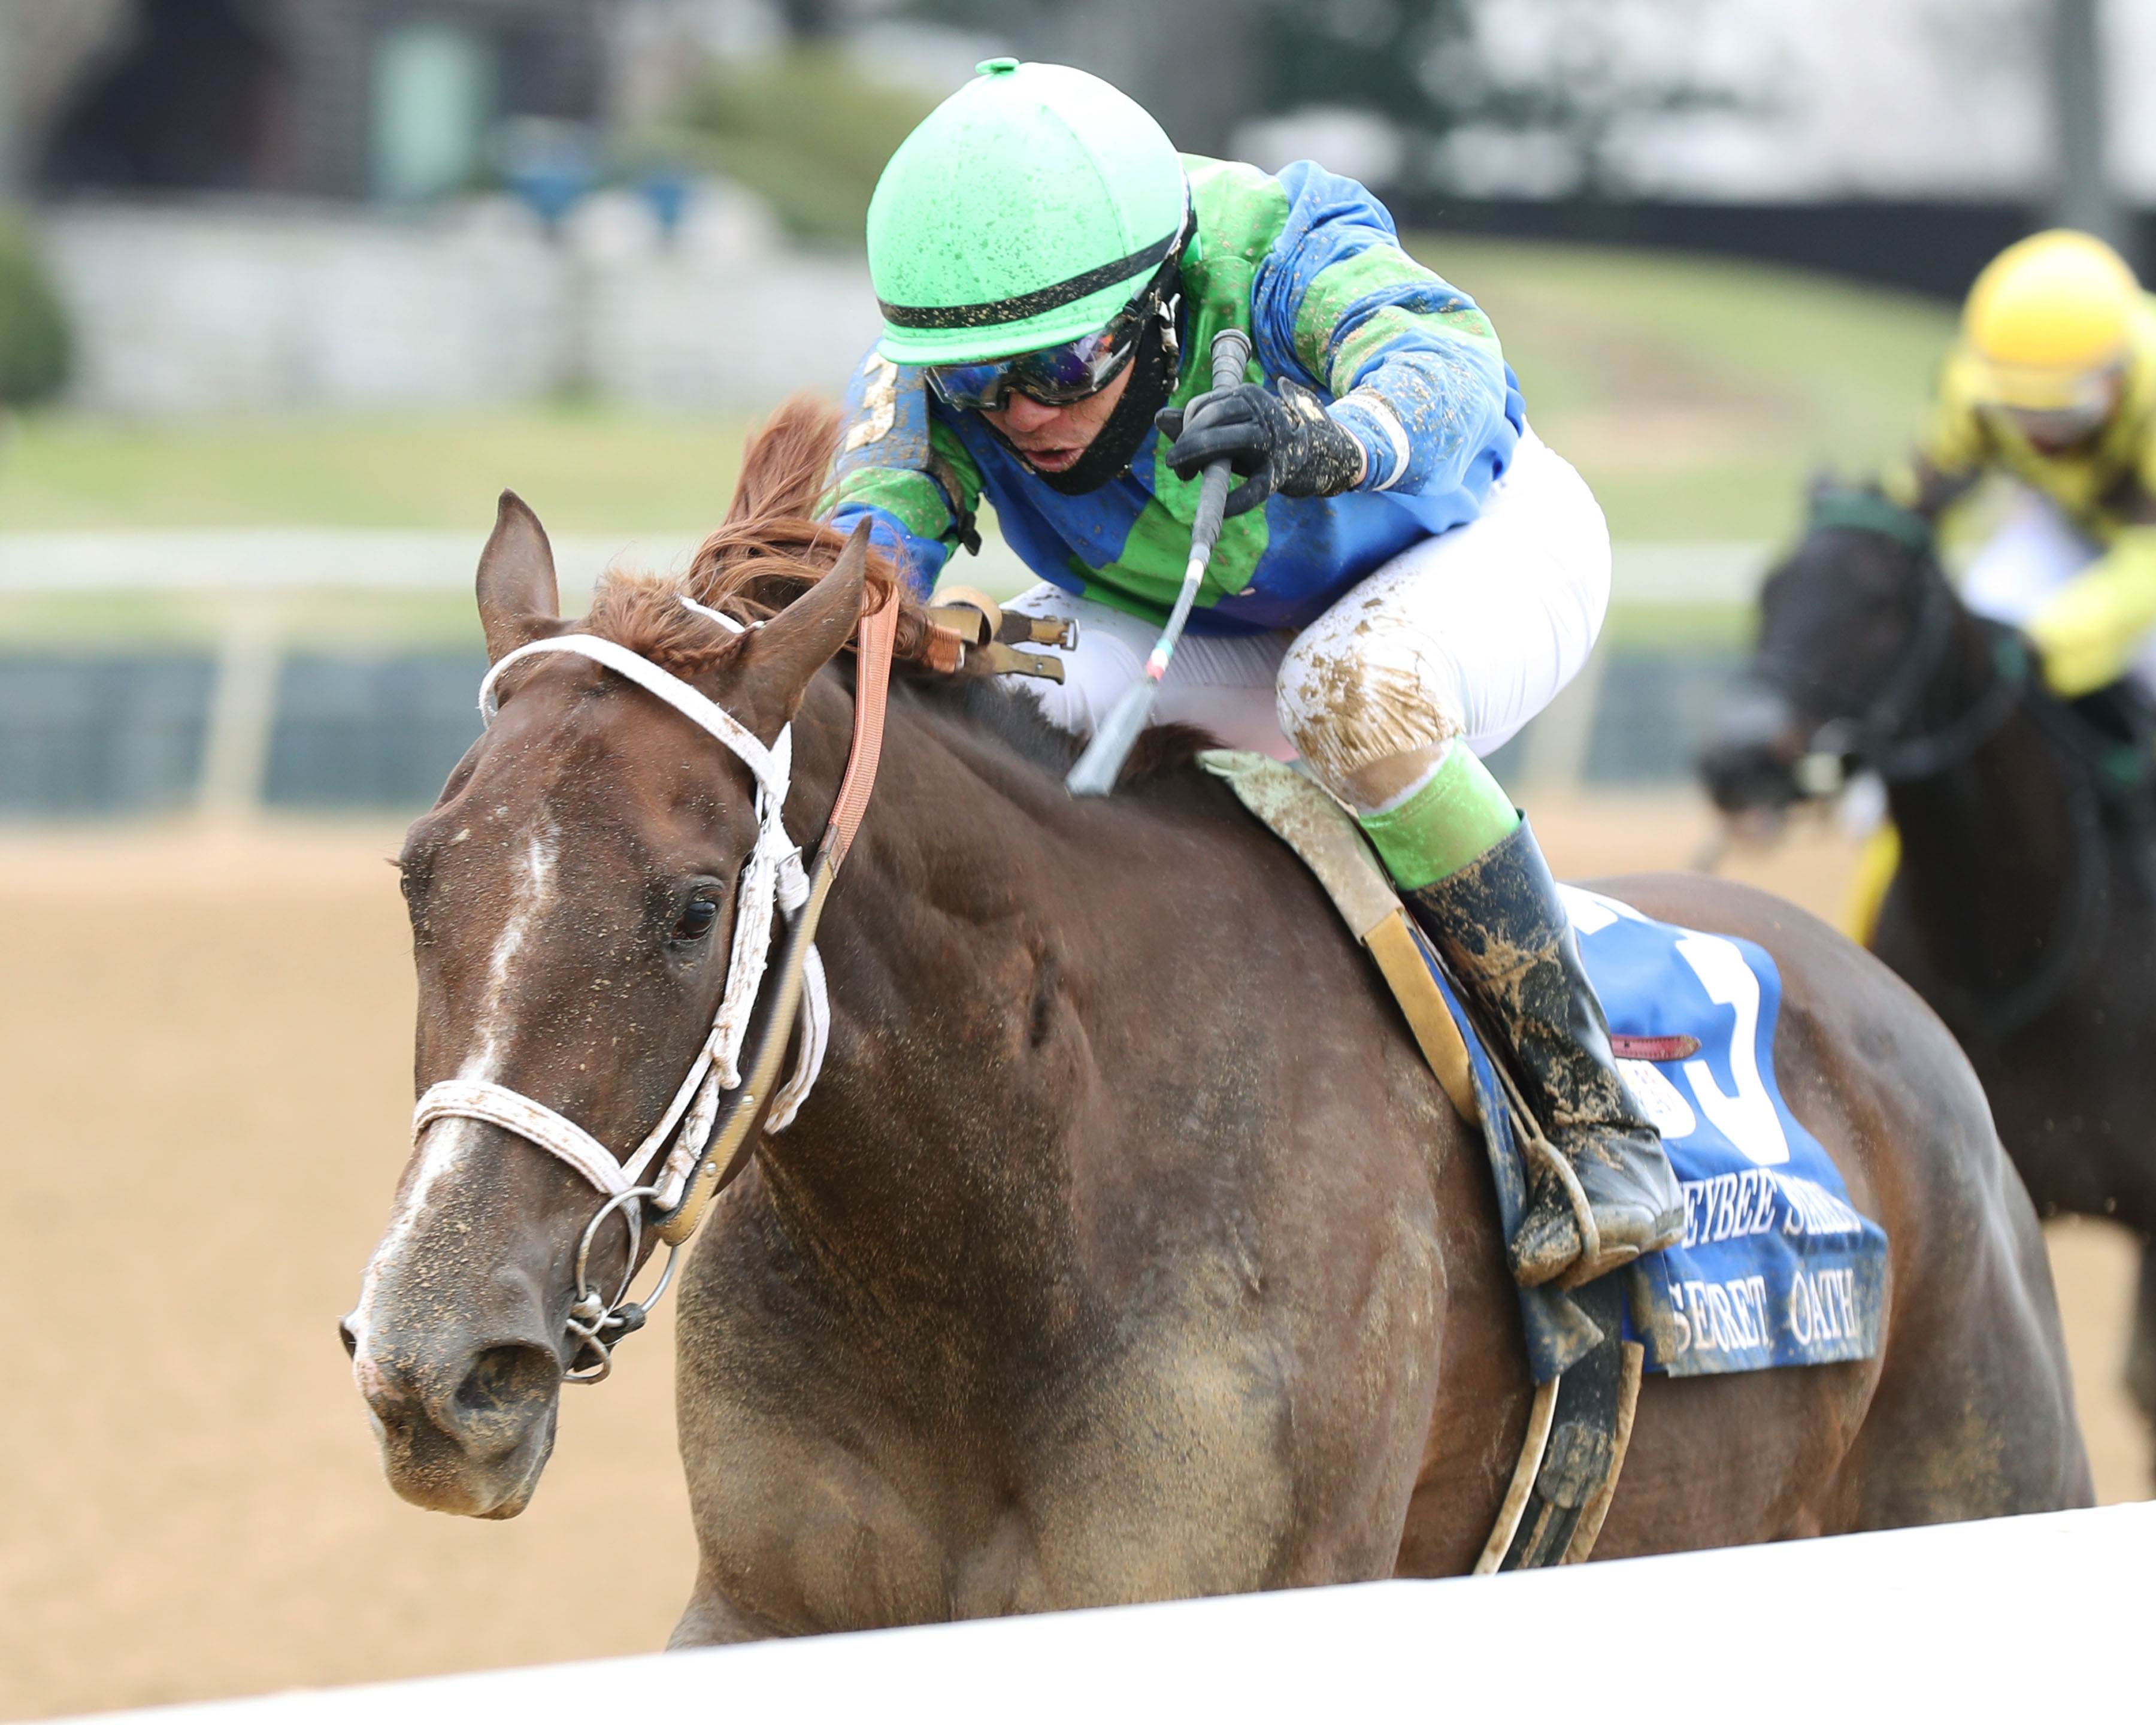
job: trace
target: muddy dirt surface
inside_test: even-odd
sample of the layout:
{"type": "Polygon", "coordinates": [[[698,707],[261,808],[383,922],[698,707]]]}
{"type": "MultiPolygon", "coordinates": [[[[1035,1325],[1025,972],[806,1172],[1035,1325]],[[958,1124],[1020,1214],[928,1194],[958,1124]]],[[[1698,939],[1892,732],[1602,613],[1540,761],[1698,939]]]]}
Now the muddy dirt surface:
{"type": "MultiPolygon", "coordinates": [[[[531,1510],[509,1523],[461,1522],[407,1508],[383,1486],[333,1324],[352,1297],[405,1153],[412,997],[402,910],[386,857],[398,839],[387,826],[219,834],[141,830],[0,839],[0,1091],[7,1103],[0,1235],[14,1307],[0,1436],[0,1718],[649,1650],[661,1644],[688,1592],[694,1557],[670,1430],[670,1337],[663,1322],[631,1343],[604,1388],[567,1393],[556,1456],[531,1510]]],[[[2118,1230],[2083,1224],[2054,1230],[2053,1248],[2098,1483],[2108,1500],[2147,1495],[2148,1445],[2118,1390],[2132,1256],[2118,1230]]],[[[1685,798],[1538,806],[1537,824],[1560,870],[1573,875],[1682,863],[1707,824],[1685,798]]],[[[1815,834],[1727,869],[1830,914],[1850,865],[1839,841],[1815,834]]]]}

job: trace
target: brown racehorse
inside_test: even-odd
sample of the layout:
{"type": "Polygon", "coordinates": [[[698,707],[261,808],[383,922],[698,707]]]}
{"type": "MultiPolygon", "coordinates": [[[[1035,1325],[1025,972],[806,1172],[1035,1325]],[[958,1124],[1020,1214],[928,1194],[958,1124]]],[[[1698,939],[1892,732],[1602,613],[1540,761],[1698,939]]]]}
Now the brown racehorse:
{"type": "Polygon", "coordinates": [[[2046,694],[2017,639],[1964,608],[1928,549],[1928,535],[1873,493],[1821,490],[1820,521],[1771,577],[1762,595],[1759,644],[1747,689],[1700,763],[1711,796],[1727,812],[1782,809],[1802,799],[1798,763],[1814,755],[1835,783],[1844,765],[1881,771],[1901,840],[1901,865],[1878,914],[1872,947],[1956,1029],[1987,1091],[2002,1141],[2041,1210],[2114,1218],[2138,1232],[2144,1244],[2127,1382],[2145,1414],[2156,1414],[2156,1142],[2149,1117],[2156,1101],[2156,834],[2147,722],[2123,689],[2069,706],[2046,694]]]}
{"type": "MultiPolygon", "coordinates": [[[[679,1321],[678,1417],[701,1560],[676,1645],[1471,1568],[1491,1527],[1523,1435],[1531,1394],[1483,1148],[1448,1106],[1375,973],[1304,869],[1212,778],[1164,755],[1106,799],[1073,800],[1060,782],[1075,745],[991,680],[906,676],[891,689],[882,779],[820,928],[834,1018],[823,1075],[798,1117],[712,1206],[687,1270],[679,1321]]],[[[1604,885],[1646,911],[1767,945],[1786,989],[1775,1051],[1785,1096],[1892,1239],[1881,1353],[1871,1362],[1648,1384],[1598,1558],[2061,1507],[2092,1500],[2042,1241],[1965,1060],[1940,1024],[1882,964],[1784,903],[1715,881],[1644,876],[1604,885]]],[[[624,1147],[651,1128],[695,1056],[721,991],[733,882],[756,831],[746,770],[675,711],[588,660],[552,655],[515,668],[498,718],[412,832],[402,860],[420,978],[418,1082],[481,1071],[624,1147]]],[[[571,1341],[572,1254],[594,1198],[571,1168],[499,1127],[450,1120],[423,1134],[346,1332],[393,1486],[415,1504],[487,1517],[521,1510],[547,1458],[571,1341]]],[[[733,637],[680,606],[674,586],[615,579],[583,625],[677,670],[768,742],[793,721],[792,834],[813,836],[828,816],[854,722],[851,673],[834,661],[881,574],[804,517],[827,470],[832,420],[796,408],[755,446],[729,521],[689,578],[713,603],[798,591],[762,629],[733,637]]],[[[507,499],[479,582],[491,652],[560,629],[550,552],[536,519],[507,499]]],[[[625,1231],[607,1229],[599,1271],[623,1270],[625,1231]]]]}

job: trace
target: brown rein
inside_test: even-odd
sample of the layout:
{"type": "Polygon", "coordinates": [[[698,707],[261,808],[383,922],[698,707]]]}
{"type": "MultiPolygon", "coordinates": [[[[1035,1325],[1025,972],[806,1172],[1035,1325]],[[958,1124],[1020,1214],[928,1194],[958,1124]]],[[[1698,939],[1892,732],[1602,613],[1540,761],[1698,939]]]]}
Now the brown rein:
{"type": "Polygon", "coordinates": [[[863,614],[858,629],[855,725],[849,757],[834,804],[809,871],[809,897],[788,927],[761,1039],[740,1089],[721,1117],[678,1204],[655,1221],[655,1236],[671,1247],[691,1237],[708,1203],[741,1174],[752,1153],[754,1135],[779,1086],[779,1076],[802,999],[805,965],[830,888],[865,815],[880,764],[888,705],[889,685],[901,610],[895,587],[875,612],[863,614]]]}

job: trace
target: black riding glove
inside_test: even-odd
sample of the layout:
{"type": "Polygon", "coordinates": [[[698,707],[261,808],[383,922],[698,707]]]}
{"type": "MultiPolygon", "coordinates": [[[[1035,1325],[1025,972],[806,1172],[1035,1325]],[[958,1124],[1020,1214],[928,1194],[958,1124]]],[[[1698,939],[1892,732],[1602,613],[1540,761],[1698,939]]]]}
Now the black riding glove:
{"type": "Polygon", "coordinates": [[[1258,507],[1275,491],[1287,496],[1333,496],[1351,489],[1364,470],[1364,451],[1354,434],[1330,418],[1312,391],[1283,377],[1277,395],[1250,383],[1198,395],[1183,409],[1163,408],[1154,423],[1168,444],[1164,458],[1168,467],[1186,481],[1214,460],[1225,457],[1243,482],[1229,493],[1224,513],[1230,516],[1258,507]]]}

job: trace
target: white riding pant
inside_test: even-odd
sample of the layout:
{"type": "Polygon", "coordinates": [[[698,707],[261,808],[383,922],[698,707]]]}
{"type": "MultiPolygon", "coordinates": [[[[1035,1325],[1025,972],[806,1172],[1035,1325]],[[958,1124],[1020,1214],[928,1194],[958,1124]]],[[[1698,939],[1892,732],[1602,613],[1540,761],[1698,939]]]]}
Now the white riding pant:
{"type": "MultiPolygon", "coordinates": [[[[1529,429],[1476,520],[1413,545],[1363,578],[1305,629],[1238,636],[1183,636],[1153,709],[1156,721],[1196,724],[1235,747],[1288,759],[1299,754],[1333,793],[1355,803],[1350,776],[1373,762],[1461,737],[1479,757],[1494,752],[1543,710],[1585,664],[1604,619],[1610,586],[1610,550],[1605,519],[1584,480],[1529,429]]],[[[1010,608],[1024,614],[1075,616],[1081,629],[1077,649],[1063,654],[1065,683],[1014,679],[1060,727],[1087,733],[1142,673],[1159,629],[1130,614],[1042,583],[1014,599],[1010,608]]]]}
{"type": "MultiPolygon", "coordinates": [[[[2051,499],[2030,489],[2018,496],[2001,527],[1973,558],[1960,589],[1965,603],[1978,614],[2016,626],[2026,625],[2047,600],[2102,555],[2102,547],[2084,536],[2051,499]]],[[[2142,640],[2128,675],[2156,695],[2156,629],[2142,640]]]]}

